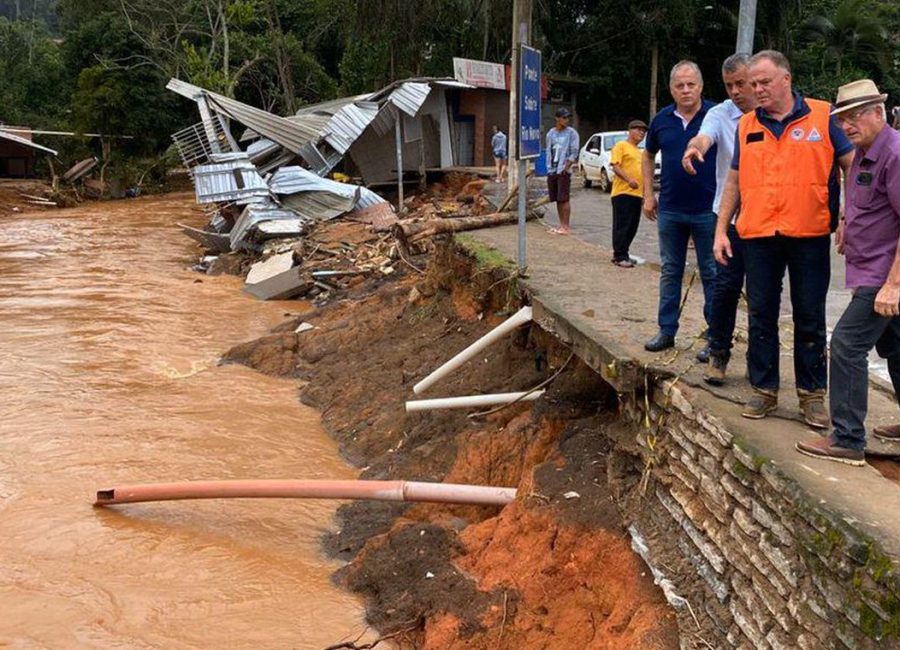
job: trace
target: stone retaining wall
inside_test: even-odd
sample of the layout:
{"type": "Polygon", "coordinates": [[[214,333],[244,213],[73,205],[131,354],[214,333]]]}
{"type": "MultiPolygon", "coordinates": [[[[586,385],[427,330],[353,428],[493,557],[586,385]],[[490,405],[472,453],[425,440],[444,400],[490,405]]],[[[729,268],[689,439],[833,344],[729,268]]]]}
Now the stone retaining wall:
{"type": "Polygon", "coordinates": [[[624,418],[637,428],[640,462],[649,474],[633,490],[641,490],[641,507],[636,518],[637,526],[664,532],[650,539],[651,558],[687,557],[693,570],[668,576],[682,592],[693,594],[692,613],[720,638],[702,638],[713,646],[817,650],[824,648],[900,648],[900,581],[896,568],[871,540],[823,506],[814,502],[747,441],[737,439],[715,418],[694,408],[680,386],[668,380],[652,388],[652,400],[633,395],[624,406],[624,418]]]}

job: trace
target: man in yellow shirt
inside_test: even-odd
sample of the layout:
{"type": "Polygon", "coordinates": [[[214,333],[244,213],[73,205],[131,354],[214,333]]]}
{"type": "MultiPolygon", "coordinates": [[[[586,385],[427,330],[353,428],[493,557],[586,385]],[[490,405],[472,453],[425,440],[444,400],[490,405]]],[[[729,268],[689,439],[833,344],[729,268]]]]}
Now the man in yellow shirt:
{"type": "Polygon", "coordinates": [[[613,214],[612,240],[614,253],[612,262],[622,268],[633,268],[635,264],[629,254],[629,248],[636,234],[640,220],[643,196],[642,177],[642,152],[637,146],[644,138],[648,128],[642,120],[632,120],[628,125],[628,138],[619,142],[613,147],[610,160],[613,176],[611,198],[613,214]]]}

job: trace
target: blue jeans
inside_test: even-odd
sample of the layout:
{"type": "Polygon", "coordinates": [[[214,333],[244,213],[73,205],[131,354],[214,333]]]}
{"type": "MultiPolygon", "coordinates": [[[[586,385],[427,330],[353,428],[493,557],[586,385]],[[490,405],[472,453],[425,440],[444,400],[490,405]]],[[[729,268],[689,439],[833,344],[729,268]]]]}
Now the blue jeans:
{"type": "Polygon", "coordinates": [[[838,446],[862,451],[866,445],[866,434],[864,422],[867,413],[869,384],[868,367],[868,353],[874,347],[882,358],[886,359],[895,394],[900,400],[900,317],[884,317],[874,312],[874,301],[880,287],[860,287],[855,290],[850,303],[832,333],[830,363],[830,407],[833,426],[832,438],[838,446]]]}
{"type": "Polygon", "coordinates": [[[657,219],[660,253],[662,265],[661,271],[658,319],[659,329],[663,333],[674,337],[677,332],[685,265],[689,238],[693,238],[698,265],[704,293],[704,316],[708,325],[711,319],[712,294],[716,272],[716,264],[712,251],[715,228],[716,216],[713,212],[694,214],[679,213],[659,210],[657,219]]]}
{"type": "Polygon", "coordinates": [[[727,232],[733,254],[725,266],[717,264],[717,273],[713,294],[711,319],[709,325],[708,339],[711,354],[727,361],[729,360],[736,320],[737,309],[744,283],[745,269],[743,243],[737,234],[735,226],[731,224],[727,232]]]}
{"type": "Polygon", "coordinates": [[[758,389],[777,390],[780,382],[779,358],[780,354],[778,322],[785,269],[789,272],[794,332],[794,369],[797,389],[809,391],[822,391],[827,385],[825,301],[830,280],[830,235],[807,238],[777,236],[743,240],[749,313],[748,367],[751,385],[758,389]]]}

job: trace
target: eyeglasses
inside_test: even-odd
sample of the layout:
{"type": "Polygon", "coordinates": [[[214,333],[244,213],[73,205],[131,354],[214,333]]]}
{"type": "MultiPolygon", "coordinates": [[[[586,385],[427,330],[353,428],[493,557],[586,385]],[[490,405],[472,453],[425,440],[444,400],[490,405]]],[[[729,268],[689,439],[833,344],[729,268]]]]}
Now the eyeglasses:
{"type": "Polygon", "coordinates": [[[839,114],[835,116],[837,123],[840,125],[847,123],[855,124],[859,121],[861,117],[874,108],[875,107],[870,106],[857,109],[853,111],[839,114]]]}

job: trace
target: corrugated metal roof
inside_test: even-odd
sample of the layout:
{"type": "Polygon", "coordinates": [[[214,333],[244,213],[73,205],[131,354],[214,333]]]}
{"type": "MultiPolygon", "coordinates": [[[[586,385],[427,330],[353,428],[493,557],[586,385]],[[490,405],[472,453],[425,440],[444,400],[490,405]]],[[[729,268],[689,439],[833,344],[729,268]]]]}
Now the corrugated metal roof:
{"type": "Polygon", "coordinates": [[[195,102],[197,97],[204,92],[202,88],[176,78],[171,78],[166,87],[167,89],[195,102]]]}
{"type": "Polygon", "coordinates": [[[168,89],[195,101],[199,95],[205,96],[211,109],[223,114],[251,129],[256,133],[299,155],[302,145],[319,141],[321,128],[318,123],[327,123],[327,118],[322,119],[315,116],[297,121],[281,117],[238,101],[198,87],[176,79],[171,79],[167,85],[168,89]]]}
{"type": "Polygon", "coordinates": [[[287,118],[283,118],[268,112],[229,98],[213,93],[206,93],[211,108],[249,127],[260,135],[269,139],[292,152],[299,154],[304,145],[318,140],[320,131],[313,125],[309,125],[308,121],[297,122],[287,118]]]}
{"type": "Polygon", "coordinates": [[[241,160],[233,160],[226,162],[199,166],[194,169],[193,179],[198,203],[209,203],[227,201],[233,201],[237,203],[244,203],[253,202],[261,198],[268,197],[269,191],[268,187],[251,162],[245,157],[241,160]]]}
{"type": "Polygon", "coordinates": [[[265,200],[258,203],[250,204],[245,207],[230,233],[231,249],[237,250],[246,246],[246,241],[259,224],[270,221],[293,220],[303,220],[293,210],[282,207],[269,200],[265,200]]]}
{"type": "Polygon", "coordinates": [[[284,196],[317,191],[328,192],[346,198],[354,198],[355,202],[354,207],[368,207],[385,201],[382,197],[367,188],[347,183],[343,183],[320,177],[309,171],[300,167],[281,167],[272,177],[269,182],[270,189],[273,193],[284,196]]]}
{"type": "Polygon", "coordinates": [[[356,205],[357,210],[373,206],[379,204],[387,203],[387,201],[375,192],[365,187],[360,186],[360,195],[356,205]]]}
{"type": "Polygon", "coordinates": [[[293,194],[282,198],[282,203],[298,213],[300,217],[315,220],[331,220],[351,211],[356,203],[356,197],[348,197],[339,195],[326,191],[308,191],[297,194],[293,194]]]}
{"type": "Polygon", "coordinates": [[[341,183],[320,177],[308,170],[298,166],[286,166],[277,170],[269,181],[269,186],[272,192],[279,195],[288,195],[310,191],[327,191],[344,197],[354,195],[355,186],[341,183]]]}
{"type": "Polygon", "coordinates": [[[372,93],[366,93],[361,95],[339,98],[305,106],[300,109],[296,112],[297,116],[316,113],[320,114],[333,115],[346,105],[350,103],[367,101],[370,97],[372,93]]]}
{"type": "Polygon", "coordinates": [[[30,140],[3,130],[0,130],[0,138],[24,146],[56,156],[57,155],[57,151],[48,148],[35,143],[30,140]]]}
{"type": "Polygon", "coordinates": [[[346,104],[333,114],[325,129],[325,140],[339,153],[344,154],[374,119],[378,116],[379,108],[376,102],[357,102],[346,104]]]}
{"type": "Polygon", "coordinates": [[[401,83],[397,88],[392,91],[389,97],[389,101],[395,105],[401,110],[411,117],[415,117],[430,93],[431,89],[430,83],[426,82],[420,82],[411,81],[401,83]]]}
{"type": "Polygon", "coordinates": [[[386,102],[380,109],[376,117],[370,124],[378,136],[384,136],[391,132],[396,121],[398,110],[393,104],[386,102]]]}
{"type": "Polygon", "coordinates": [[[304,216],[315,219],[331,219],[355,208],[363,208],[386,202],[383,198],[366,188],[322,178],[307,170],[299,167],[281,167],[270,180],[270,188],[273,193],[282,196],[282,203],[304,216]]]}

